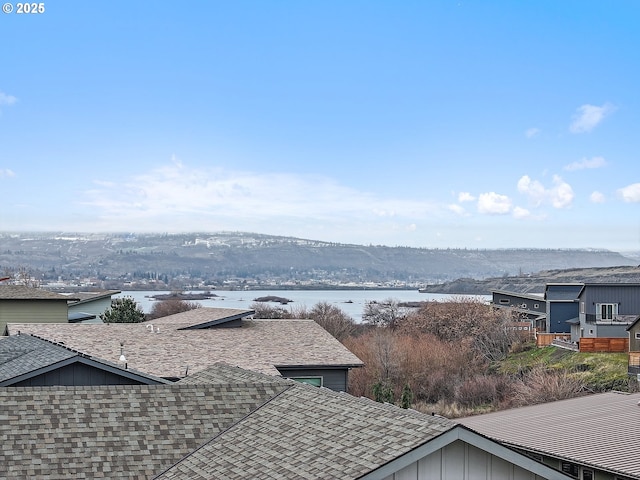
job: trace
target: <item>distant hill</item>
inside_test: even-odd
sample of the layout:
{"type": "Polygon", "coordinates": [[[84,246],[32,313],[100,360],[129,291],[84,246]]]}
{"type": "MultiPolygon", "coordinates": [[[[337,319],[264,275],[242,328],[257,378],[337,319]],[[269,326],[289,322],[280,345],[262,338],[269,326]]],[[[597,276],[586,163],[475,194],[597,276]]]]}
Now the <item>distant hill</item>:
{"type": "Polygon", "coordinates": [[[476,279],[463,278],[448,282],[425,286],[424,291],[431,293],[440,293],[466,295],[488,295],[493,290],[502,290],[523,293],[543,293],[547,283],[572,283],[576,282],[595,283],[640,283],[640,266],[621,266],[613,267],[576,268],[560,270],[548,270],[529,275],[500,277],[496,278],[476,279]]]}
{"type": "Polygon", "coordinates": [[[296,238],[237,232],[174,234],[115,234],[31,233],[0,233],[0,269],[24,267],[40,272],[44,279],[92,277],[102,280],[151,278],[164,279],[192,279],[213,284],[235,279],[251,282],[314,282],[333,285],[346,282],[401,282],[418,285],[437,284],[462,278],[475,279],[528,275],[542,271],[591,267],[635,266],[639,259],[606,250],[560,249],[507,249],[491,250],[469,249],[435,249],[342,244],[296,238]]]}

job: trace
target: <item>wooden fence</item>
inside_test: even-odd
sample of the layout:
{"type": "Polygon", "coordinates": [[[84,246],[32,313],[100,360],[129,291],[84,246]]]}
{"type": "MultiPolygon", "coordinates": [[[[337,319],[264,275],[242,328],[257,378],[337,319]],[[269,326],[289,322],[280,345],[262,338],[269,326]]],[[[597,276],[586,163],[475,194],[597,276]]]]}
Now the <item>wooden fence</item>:
{"type": "Polygon", "coordinates": [[[536,347],[542,347],[551,345],[554,340],[570,341],[572,336],[568,333],[536,333],[536,347]]]}
{"type": "Polygon", "coordinates": [[[579,352],[604,352],[617,353],[628,352],[629,346],[628,338],[589,338],[581,337],[579,344],[579,352]]]}

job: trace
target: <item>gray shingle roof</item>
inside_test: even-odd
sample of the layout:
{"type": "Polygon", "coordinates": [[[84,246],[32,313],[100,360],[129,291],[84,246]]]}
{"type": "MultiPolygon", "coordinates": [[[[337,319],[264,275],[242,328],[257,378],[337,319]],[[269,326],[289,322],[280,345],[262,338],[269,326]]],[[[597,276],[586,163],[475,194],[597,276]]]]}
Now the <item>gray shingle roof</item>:
{"type": "Polygon", "coordinates": [[[3,447],[0,453],[0,464],[8,478],[78,479],[111,478],[148,478],[172,464],[255,409],[288,386],[268,384],[215,385],[146,385],[90,387],[21,387],[0,389],[0,436],[3,440],[3,447]]]}
{"type": "MultiPolygon", "coordinates": [[[[302,384],[289,380],[218,364],[174,384],[149,386],[0,388],[0,436],[3,440],[0,462],[8,478],[75,479],[114,478],[156,478],[176,480],[252,478],[356,478],[385,469],[396,469],[398,461],[407,464],[416,460],[411,454],[426,447],[435,450],[459,437],[448,437],[464,428],[450,420],[302,384]],[[439,443],[429,443],[440,438],[446,439],[439,443]]],[[[463,437],[481,437],[466,428],[463,437]]],[[[539,464],[534,470],[544,472],[550,469],[539,464]]],[[[559,474],[543,478],[565,478],[559,474]]],[[[518,455],[510,450],[509,457],[518,455]]]]}
{"type": "Polygon", "coordinates": [[[28,335],[22,334],[6,337],[0,337],[0,385],[11,385],[24,378],[48,371],[69,363],[68,361],[73,359],[100,369],[108,370],[124,377],[128,377],[144,383],[167,383],[164,379],[140,372],[133,369],[124,369],[122,365],[92,357],[62,345],[55,344],[50,341],[28,335]]]}
{"type": "Polygon", "coordinates": [[[591,466],[600,469],[640,479],[640,446],[638,425],[640,425],[640,393],[632,394],[623,394],[610,392],[497,412],[459,419],[459,422],[485,435],[510,445],[591,466]]]}
{"type": "Polygon", "coordinates": [[[324,389],[298,384],[283,391],[249,416],[244,418],[159,476],[162,480],[228,478],[357,478],[406,453],[456,426],[455,422],[439,417],[426,415],[324,389]]]}
{"type": "Polygon", "coordinates": [[[62,301],[77,300],[74,296],[64,295],[48,291],[43,289],[17,285],[0,285],[0,300],[58,300],[62,301]]]}
{"type": "Polygon", "coordinates": [[[183,377],[187,366],[192,374],[219,362],[224,362],[247,369],[278,376],[277,366],[359,366],[363,363],[339,342],[312,320],[243,320],[242,328],[185,330],[186,326],[205,322],[208,314],[218,315],[217,309],[202,308],[164,318],[160,321],[154,321],[138,324],[8,324],[9,333],[13,335],[19,331],[37,335],[112,362],[117,362],[120,356],[120,344],[124,341],[124,351],[130,367],[159,377],[183,377]],[[150,323],[154,325],[154,332],[159,328],[159,333],[151,333],[150,323]]]}
{"type": "Polygon", "coordinates": [[[17,335],[10,337],[0,337],[0,384],[6,381],[33,371],[62,361],[74,357],[77,353],[42,340],[33,337],[29,335],[17,335]]]}

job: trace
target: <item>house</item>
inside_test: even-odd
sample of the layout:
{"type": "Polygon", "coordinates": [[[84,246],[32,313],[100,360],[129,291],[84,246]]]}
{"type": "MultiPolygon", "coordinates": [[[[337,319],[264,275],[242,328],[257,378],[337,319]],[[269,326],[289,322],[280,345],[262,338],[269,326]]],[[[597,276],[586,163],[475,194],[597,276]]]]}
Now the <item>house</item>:
{"type": "Polygon", "coordinates": [[[200,371],[218,362],[223,362],[257,372],[287,377],[340,391],[346,391],[349,370],[364,365],[359,359],[313,320],[268,320],[252,319],[253,310],[217,308],[199,308],[146,322],[135,324],[9,324],[8,330],[11,335],[18,333],[32,334],[114,363],[124,354],[129,368],[133,368],[154,376],[172,380],[176,380],[200,371]]]}
{"type": "Polygon", "coordinates": [[[628,333],[629,356],[628,363],[628,374],[634,376],[640,381],[640,315],[627,329],[628,333]]]}
{"type": "Polygon", "coordinates": [[[219,364],[189,376],[175,384],[86,387],[34,387],[0,388],[0,435],[3,439],[0,463],[9,478],[59,478],[153,478],[165,480],[290,478],[365,479],[456,479],[568,480],[568,476],[451,420],[303,384],[289,380],[219,364]]]}
{"type": "Polygon", "coordinates": [[[572,328],[572,340],[579,341],[584,338],[628,338],[627,328],[640,316],[640,284],[632,283],[585,283],[577,298],[579,305],[579,324],[572,328]]]}
{"type": "Polygon", "coordinates": [[[527,321],[531,326],[539,331],[546,331],[546,303],[543,294],[527,293],[518,293],[501,290],[492,290],[492,305],[497,308],[502,309],[508,309],[517,312],[522,321],[527,321]]]}
{"type": "Polygon", "coordinates": [[[75,298],[68,302],[68,321],[72,323],[80,322],[87,323],[102,323],[100,317],[105,311],[111,307],[112,296],[122,293],[118,290],[104,290],[106,291],[84,292],[77,292],[70,294],[63,293],[75,298]]]}
{"type": "Polygon", "coordinates": [[[0,387],[39,386],[87,386],[108,385],[152,384],[170,383],[165,380],[128,369],[122,362],[118,365],[86,355],[59,344],[54,344],[46,340],[23,334],[0,338],[0,387]]]}
{"type": "MultiPolygon", "coordinates": [[[[626,346],[619,342],[612,345],[594,346],[594,339],[627,339],[627,329],[640,314],[640,284],[632,283],[550,283],[545,286],[544,300],[546,304],[546,334],[567,334],[568,340],[576,345],[581,344],[581,350],[588,347],[590,351],[626,351],[626,346]]],[[[494,290],[493,305],[518,309],[524,314],[531,311],[529,303],[524,301],[529,295],[494,290]]]]}
{"type": "Polygon", "coordinates": [[[68,323],[68,302],[80,300],[78,298],[47,291],[42,289],[18,285],[2,285],[0,287],[0,335],[5,335],[6,325],[10,322],[25,323],[29,322],[40,323],[68,323]]]}
{"type": "Polygon", "coordinates": [[[460,423],[507,446],[526,454],[568,474],[573,478],[584,480],[619,480],[640,479],[640,443],[638,439],[638,426],[640,422],[640,393],[630,394],[610,392],[501,411],[459,419],[460,423]]]}

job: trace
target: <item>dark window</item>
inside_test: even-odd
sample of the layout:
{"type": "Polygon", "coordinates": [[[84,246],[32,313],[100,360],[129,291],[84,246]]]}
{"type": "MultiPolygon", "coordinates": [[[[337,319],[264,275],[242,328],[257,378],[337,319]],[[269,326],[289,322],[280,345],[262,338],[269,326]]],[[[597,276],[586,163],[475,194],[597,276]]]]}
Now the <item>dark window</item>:
{"type": "Polygon", "coordinates": [[[578,465],[568,462],[561,462],[561,471],[575,478],[579,478],[579,469],[578,465]]]}
{"type": "Polygon", "coordinates": [[[583,469],[582,474],[582,480],[593,480],[594,478],[594,474],[593,470],[587,469],[583,469]]]}

